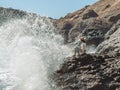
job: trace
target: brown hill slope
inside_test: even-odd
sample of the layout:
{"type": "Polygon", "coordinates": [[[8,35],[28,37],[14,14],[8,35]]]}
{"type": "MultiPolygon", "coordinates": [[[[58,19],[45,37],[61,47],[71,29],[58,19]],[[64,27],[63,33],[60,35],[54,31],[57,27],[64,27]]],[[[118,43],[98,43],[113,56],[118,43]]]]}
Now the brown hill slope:
{"type": "Polygon", "coordinates": [[[103,17],[109,19],[109,20],[114,22],[118,20],[119,18],[120,20],[120,0],[100,0],[100,1],[91,6],[91,9],[92,7],[95,11],[96,12],[99,14],[99,17],[103,17]]]}
{"type": "Polygon", "coordinates": [[[55,20],[54,24],[57,28],[59,33],[64,37],[65,41],[65,43],[69,43],[75,41],[77,36],[79,36],[81,33],[86,32],[86,35],[90,37],[86,37],[88,43],[92,41],[97,41],[95,40],[99,41],[95,44],[97,45],[102,41],[103,41],[105,33],[107,33],[113,24],[114,25],[120,18],[120,0],[101,0],[99,1],[94,4],[90,6],[87,6],[82,9],[72,13],[67,14],[66,16],[61,18],[57,20],[55,20]]]}

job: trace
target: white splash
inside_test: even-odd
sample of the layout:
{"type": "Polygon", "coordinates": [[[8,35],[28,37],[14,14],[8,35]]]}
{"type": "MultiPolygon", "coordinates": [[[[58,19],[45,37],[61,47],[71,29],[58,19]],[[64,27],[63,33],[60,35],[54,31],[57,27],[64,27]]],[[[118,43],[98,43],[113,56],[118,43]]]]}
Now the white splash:
{"type": "Polygon", "coordinates": [[[6,23],[2,26],[0,28],[0,90],[52,90],[54,89],[50,86],[52,85],[50,78],[49,80],[49,75],[50,75],[58,68],[60,63],[62,63],[62,61],[71,51],[67,47],[63,45],[63,39],[61,36],[57,35],[55,35],[53,31],[54,29],[53,25],[51,24],[50,20],[45,17],[36,16],[32,15],[29,14],[29,15],[25,17],[27,18],[21,19],[12,20],[6,23]]]}

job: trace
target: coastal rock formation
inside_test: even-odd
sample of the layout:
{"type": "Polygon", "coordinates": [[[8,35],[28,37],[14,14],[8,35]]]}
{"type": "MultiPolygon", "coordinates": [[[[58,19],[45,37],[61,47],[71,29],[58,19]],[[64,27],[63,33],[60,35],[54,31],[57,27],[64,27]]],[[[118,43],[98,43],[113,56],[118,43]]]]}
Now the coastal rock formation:
{"type": "Polygon", "coordinates": [[[95,39],[96,40],[98,41],[96,45],[97,45],[103,41],[104,41],[104,37],[108,30],[109,31],[112,25],[113,26],[120,18],[120,0],[100,0],[94,4],[90,6],[86,6],[82,9],[72,13],[67,14],[66,16],[54,21],[54,26],[58,29],[57,33],[58,32],[64,37],[65,41],[65,43],[69,43],[74,42],[79,35],[83,33],[83,34],[87,32],[90,32],[86,34],[88,35],[87,36],[91,36],[92,33],[93,37],[90,38],[86,37],[88,42],[88,43],[92,41],[93,43],[95,39]],[[94,35],[96,32],[100,34],[98,36],[96,35],[95,37],[94,35]],[[68,28],[63,28],[66,27],[68,28]],[[94,31],[95,33],[93,33],[94,31]]]}
{"type": "Polygon", "coordinates": [[[88,19],[93,17],[97,17],[98,15],[95,11],[91,9],[89,9],[85,10],[82,14],[82,19],[85,20],[83,19],[88,19]]]}
{"type": "Polygon", "coordinates": [[[114,32],[120,28],[120,20],[118,20],[118,22],[114,24],[110,30],[105,34],[105,39],[109,39],[109,38],[114,32]]]}
{"type": "Polygon", "coordinates": [[[113,56],[117,56],[118,53],[120,53],[120,19],[108,32],[105,36],[106,37],[104,41],[96,48],[99,50],[97,50],[99,53],[112,55],[113,56]]]}
{"type": "Polygon", "coordinates": [[[81,34],[86,37],[86,42],[89,44],[95,43],[93,44],[97,45],[102,41],[103,41],[105,33],[110,29],[111,25],[111,23],[103,19],[91,18],[89,19],[88,19],[78,22],[75,27],[70,30],[69,35],[69,39],[70,41],[74,41],[76,36],[75,35],[76,32],[78,32],[78,35],[81,34]]]}
{"type": "Polygon", "coordinates": [[[56,83],[56,85],[58,88],[58,90],[120,90],[120,0],[100,0],[94,4],[90,6],[87,6],[82,9],[72,13],[67,14],[66,16],[54,21],[54,24],[58,30],[58,31],[64,38],[66,43],[68,44],[73,42],[76,41],[77,37],[82,34],[86,39],[87,43],[87,47],[93,44],[97,47],[96,52],[97,53],[91,54],[81,55],[81,56],[77,58],[73,57],[69,57],[65,58],[65,59],[59,70],[56,71],[53,78],[56,83]]]}
{"type": "Polygon", "coordinates": [[[99,1],[91,6],[91,8],[94,8],[95,12],[98,12],[96,13],[100,16],[98,17],[105,18],[110,21],[115,23],[116,22],[120,19],[120,12],[119,14],[120,10],[120,0],[99,0],[99,1]]]}
{"type": "Polygon", "coordinates": [[[71,57],[66,58],[63,64],[60,69],[55,72],[54,75],[54,79],[56,83],[60,90],[120,90],[120,58],[119,56],[115,58],[114,57],[110,57],[107,55],[101,55],[95,54],[89,55],[91,54],[87,54],[85,55],[81,55],[79,58],[71,57]]]}

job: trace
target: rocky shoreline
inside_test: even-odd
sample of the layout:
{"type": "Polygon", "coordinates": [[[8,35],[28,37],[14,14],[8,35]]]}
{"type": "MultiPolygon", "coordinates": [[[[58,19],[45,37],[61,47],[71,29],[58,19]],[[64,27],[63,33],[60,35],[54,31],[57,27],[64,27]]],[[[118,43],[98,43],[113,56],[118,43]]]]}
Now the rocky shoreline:
{"type": "Polygon", "coordinates": [[[67,14],[66,16],[54,21],[54,25],[57,29],[58,31],[57,32],[63,36],[65,43],[69,45],[70,44],[77,40],[80,34],[81,34],[86,38],[86,42],[88,47],[94,45],[96,49],[96,53],[92,54],[90,54],[82,55],[77,58],[73,57],[69,57],[65,58],[65,59],[59,70],[58,70],[54,73],[53,78],[55,82],[57,87],[59,87],[59,89],[57,90],[120,90],[120,0],[99,0],[99,1],[92,5],[84,7],[84,8],[75,12],[67,14]]]}
{"type": "Polygon", "coordinates": [[[90,54],[88,54],[82,55],[77,58],[73,57],[69,57],[65,59],[63,64],[60,68],[60,69],[55,72],[54,75],[54,80],[56,83],[57,87],[61,88],[59,89],[62,90],[120,90],[120,54],[118,53],[117,57],[113,57],[108,55],[90,54]]]}

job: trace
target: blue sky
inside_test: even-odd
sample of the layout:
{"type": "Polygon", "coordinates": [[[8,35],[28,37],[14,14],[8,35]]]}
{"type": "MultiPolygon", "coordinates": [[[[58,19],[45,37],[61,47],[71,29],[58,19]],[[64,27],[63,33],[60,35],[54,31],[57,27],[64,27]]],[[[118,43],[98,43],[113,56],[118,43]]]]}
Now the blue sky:
{"type": "Polygon", "coordinates": [[[98,1],[99,0],[0,0],[0,7],[4,7],[6,8],[10,7],[16,9],[25,10],[23,11],[33,12],[39,14],[43,16],[46,16],[54,18],[58,18],[63,17],[68,13],[70,13],[80,9],[87,5],[90,5],[98,1]]]}

